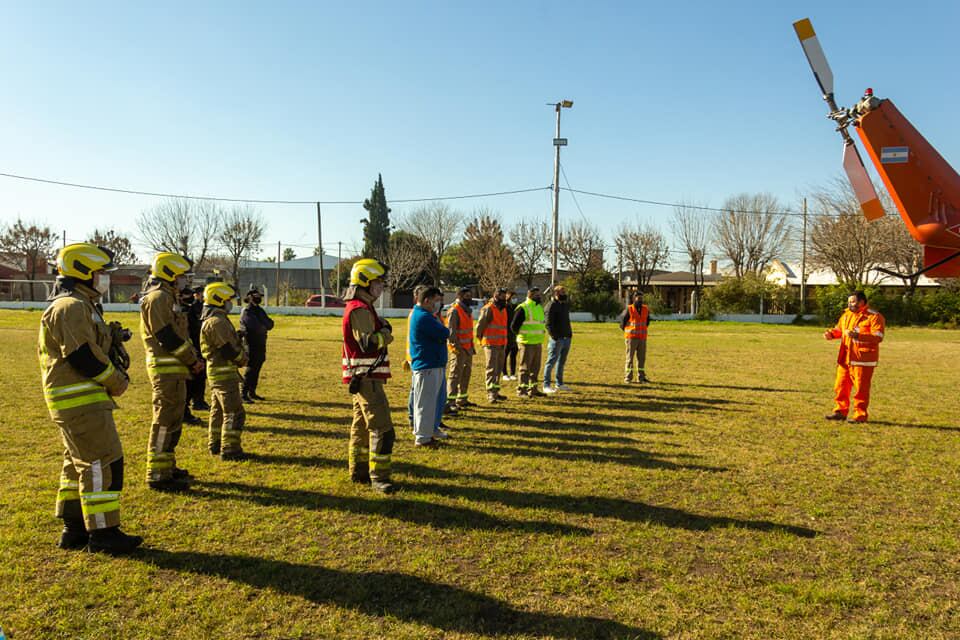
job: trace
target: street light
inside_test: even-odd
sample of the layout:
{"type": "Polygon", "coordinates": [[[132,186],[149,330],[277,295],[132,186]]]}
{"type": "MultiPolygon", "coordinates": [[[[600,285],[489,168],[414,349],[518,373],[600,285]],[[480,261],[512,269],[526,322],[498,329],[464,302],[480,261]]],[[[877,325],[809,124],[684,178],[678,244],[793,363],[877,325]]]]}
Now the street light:
{"type": "Polygon", "coordinates": [[[559,185],[560,163],[560,147],[567,145],[567,140],[560,137],[560,117],[562,108],[572,108],[573,100],[562,100],[556,103],[548,103],[548,106],[554,106],[556,113],[556,134],[553,142],[555,149],[554,176],[553,185],[554,189],[553,202],[552,254],[551,269],[551,288],[555,287],[557,278],[557,265],[559,230],[558,214],[559,208],[559,185]]]}

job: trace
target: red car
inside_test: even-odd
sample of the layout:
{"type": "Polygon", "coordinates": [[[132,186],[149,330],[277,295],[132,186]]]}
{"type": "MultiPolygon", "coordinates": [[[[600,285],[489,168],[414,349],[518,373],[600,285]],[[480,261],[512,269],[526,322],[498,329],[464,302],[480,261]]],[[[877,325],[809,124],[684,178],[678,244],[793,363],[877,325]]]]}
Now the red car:
{"type": "Polygon", "coordinates": [[[343,300],[333,295],[328,295],[314,294],[307,298],[304,305],[306,307],[319,307],[324,306],[328,308],[342,308],[346,306],[343,300]],[[325,305],[321,303],[325,297],[325,305]]]}

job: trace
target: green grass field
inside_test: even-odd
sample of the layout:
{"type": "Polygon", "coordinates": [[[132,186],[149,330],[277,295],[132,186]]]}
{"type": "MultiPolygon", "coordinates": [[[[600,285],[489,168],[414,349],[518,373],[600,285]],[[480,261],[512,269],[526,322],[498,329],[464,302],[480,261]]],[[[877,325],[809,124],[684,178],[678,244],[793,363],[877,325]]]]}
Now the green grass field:
{"type": "MultiPolygon", "coordinates": [[[[256,458],[227,464],[206,454],[205,427],[185,427],[178,461],[199,479],[189,495],[166,495],[146,490],[143,475],[151,405],[139,337],[132,342],[134,381],[116,416],[127,457],[123,528],[146,537],[145,548],[133,557],[117,558],[57,550],[53,509],[61,452],[60,438],[43,405],[35,353],[39,312],[0,311],[0,470],[4,524],[0,529],[0,626],[13,638],[714,638],[960,638],[960,430],[956,418],[960,332],[891,328],[881,351],[868,427],[828,423],[836,344],[823,341],[820,328],[662,322],[652,326],[648,358],[649,387],[623,386],[621,337],[614,324],[578,324],[566,375],[574,393],[520,402],[507,382],[508,402],[451,421],[453,444],[438,451],[415,451],[404,415],[409,378],[397,365],[388,390],[400,439],[393,460],[402,491],[386,498],[349,482],[345,469],[350,400],[339,380],[339,319],[277,318],[260,392],[271,400],[250,407],[244,445],[256,458]]],[[[471,395],[482,401],[482,355],[476,360],[471,395]]],[[[114,318],[137,328],[135,315],[114,318]]]]}

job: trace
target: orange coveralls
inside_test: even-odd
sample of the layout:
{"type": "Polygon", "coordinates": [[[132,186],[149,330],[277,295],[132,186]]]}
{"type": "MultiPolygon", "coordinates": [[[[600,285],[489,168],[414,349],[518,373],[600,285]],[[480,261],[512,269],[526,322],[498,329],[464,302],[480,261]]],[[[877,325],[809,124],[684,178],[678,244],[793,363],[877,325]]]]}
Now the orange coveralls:
{"type": "Polygon", "coordinates": [[[842,339],[837,361],[838,365],[834,389],[835,393],[835,401],[834,412],[847,415],[850,408],[850,395],[853,390],[853,420],[866,422],[867,418],[867,410],[872,377],[874,370],[878,363],[879,345],[884,336],[885,320],[879,312],[865,308],[857,312],[846,310],[830,333],[833,337],[842,339]]]}

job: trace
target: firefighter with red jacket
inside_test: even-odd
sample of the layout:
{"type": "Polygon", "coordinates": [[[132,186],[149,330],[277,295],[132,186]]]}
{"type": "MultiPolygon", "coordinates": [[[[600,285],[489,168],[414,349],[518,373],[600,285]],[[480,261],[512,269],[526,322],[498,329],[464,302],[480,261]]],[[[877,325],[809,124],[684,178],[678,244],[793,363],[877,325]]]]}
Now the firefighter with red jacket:
{"type": "Polygon", "coordinates": [[[350,285],[344,297],[347,302],[343,316],[342,381],[348,385],[352,396],[353,416],[349,446],[349,468],[352,481],[360,483],[369,483],[373,489],[382,493],[394,493],[396,486],[390,479],[392,453],[396,437],[384,388],[385,381],[391,377],[387,346],[393,341],[392,328],[386,320],[379,317],[372,303],[383,293],[386,266],[376,259],[366,258],[359,260],[353,265],[350,276],[350,285]]]}
{"type": "Polygon", "coordinates": [[[869,396],[873,372],[878,364],[879,344],[884,340],[885,318],[878,312],[869,308],[866,295],[863,291],[856,291],[848,297],[848,307],[833,329],[828,329],[823,333],[826,340],[841,339],[837,362],[835,385],[835,403],[833,412],[825,417],[829,420],[843,420],[847,418],[851,403],[851,390],[853,395],[853,415],[847,421],[851,423],[867,423],[869,396]]]}
{"type": "Polygon", "coordinates": [[[633,382],[635,370],[638,383],[650,382],[644,372],[646,353],[647,334],[650,321],[650,315],[649,308],[643,302],[643,293],[637,290],[633,295],[633,302],[624,310],[619,319],[619,326],[624,333],[626,361],[625,365],[624,382],[629,384],[633,382]]]}

